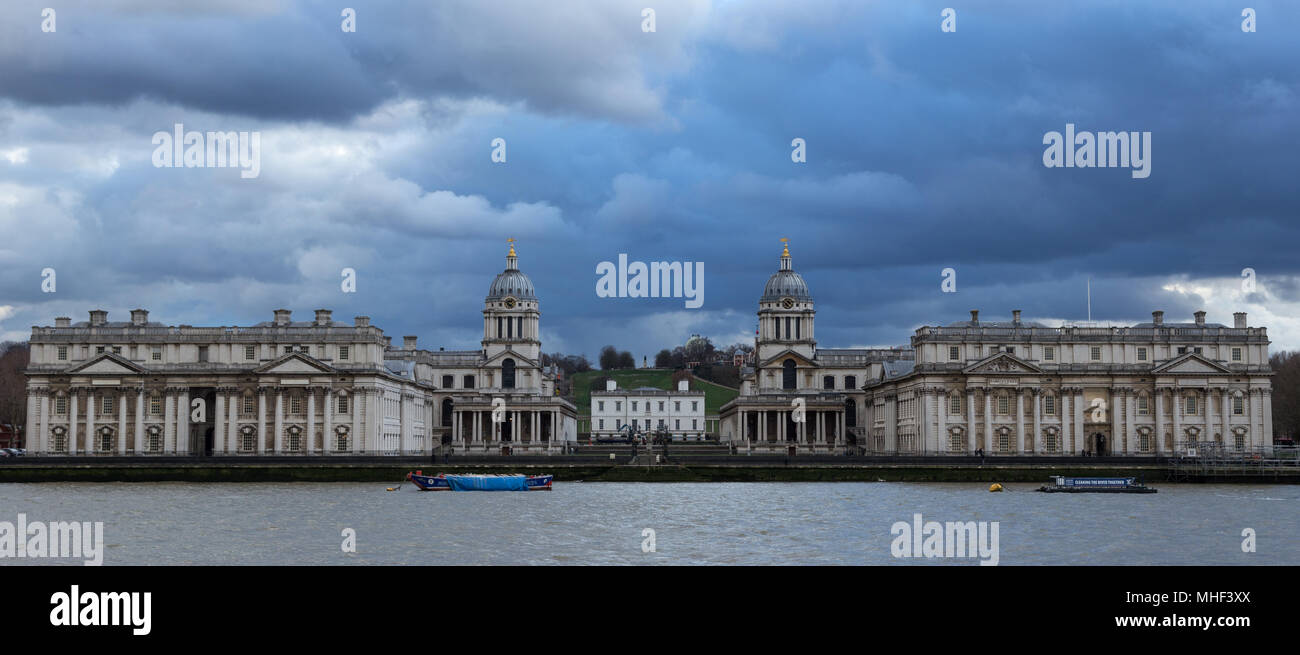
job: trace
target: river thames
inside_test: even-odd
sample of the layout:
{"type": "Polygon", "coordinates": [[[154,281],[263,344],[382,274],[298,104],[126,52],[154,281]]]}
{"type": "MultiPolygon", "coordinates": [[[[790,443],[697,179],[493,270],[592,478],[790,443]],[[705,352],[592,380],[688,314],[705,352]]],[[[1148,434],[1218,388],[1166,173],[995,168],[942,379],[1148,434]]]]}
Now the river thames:
{"type": "MultiPolygon", "coordinates": [[[[1037,484],[1009,484],[1004,493],[991,493],[980,483],[557,483],[550,493],[425,493],[405,483],[398,492],[387,492],[383,483],[279,483],[257,484],[132,483],[88,484],[70,483],[0,484],[0,522],[33,521],[103,521],[105,565],[660,565],[975,565],[977,558],[900,559],[891,555],[892,526],[921,514],[924,521],[998,522],[1000,565],[1292,565],[1300,563],[1300,485],[1157,484],[1159,494],[1041,494],[1037,484]],[[1242,552],[1243,531],[1254,530],[1256,552],[1242,552]],[[355,552],[344,552],[345,530],[355,531],[355,552]]],[[[5,559],[0,564],[81,564],[81,560],[5,559]]]]}

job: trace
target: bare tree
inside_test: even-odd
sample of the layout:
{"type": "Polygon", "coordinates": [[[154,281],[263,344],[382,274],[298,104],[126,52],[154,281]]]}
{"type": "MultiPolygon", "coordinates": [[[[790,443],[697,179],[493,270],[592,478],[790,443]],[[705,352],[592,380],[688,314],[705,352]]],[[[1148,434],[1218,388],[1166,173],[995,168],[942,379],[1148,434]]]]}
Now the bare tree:
{"type": "Polygon", "coordinates": [[[11,424],[22,434],[28,428],[25,424],[27,408],[26,378],[23,372],[28,366],[30,350],[27,342],[2,342],[0,346],[0,424],[11,424]]]}

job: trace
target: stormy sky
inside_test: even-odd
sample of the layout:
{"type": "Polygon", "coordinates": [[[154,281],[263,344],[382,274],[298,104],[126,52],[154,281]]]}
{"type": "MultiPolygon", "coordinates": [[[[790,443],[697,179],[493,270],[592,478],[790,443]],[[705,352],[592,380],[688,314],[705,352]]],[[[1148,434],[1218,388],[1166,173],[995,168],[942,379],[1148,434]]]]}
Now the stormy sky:
{"type": "Polygon", "coordinates": [[[1300,348],[1299,74],[1300,6],[1292,2],[1127,1],[726,1],[660,0],[367,2],[95,0],[11,0],[0,11],[0,340],[27,338],[31,327],[103,307],[117,321],[139,306],[164,324],[244,325],[267,320],[282,306],[304,321],[315,308],[332,308],[336,321],[366,314],[390,336],[418,335],[422,348],[477,349],[484,296],[512,238],[541,299],[543,350],[594,355],[608,342],[642,357],[701,333],[721,344],[752,339],[762,285],[777,266],[783,236],[817,303],[817,339],[823,348],[906,344],[914,328],[963,320],[973,308],[992,321],[1023,309],[1025,318],[1054,323],[1087,319],[1086,284],[1091,277],[1094,321],[1146,322],[1155,308],[1176,323],[1205,308],[1209,321],[1231,325],[1234,310],[1269,328],[1274,350],[1300,348]],[[704,304],[688,310],[683,299],[598,298],[596,266],[622,253],[631,260],[704,262],[704,304]],[[1084,132],[1151,132],[1151,174],[1139,180],[1123,168],[1045,168],[1043,136],[1069,124],[1084,132]],[[246,180],[236,168],[156,167],[153,137],[179,123],[187,130],[260,133],[260,175],[246,180]],[[1257,32],[1242,32],[1242,5],[1256,10],[1257,32]],[[343,268],[357,271],[356,293],[339,288],[343,268]],[[944,268],[956,270],[957,292],[941,292],[944,268]],[[806,140],[806,163],[790,160],[795,137],[806,140]],[[343,7],[355,8],[355,33],[341,30],[343,7]],[[945,7],[956,10],[956,32],[940,30],[945,7]],[[41,290],[46,268],[57,272],[55,293],[41,290]],[[42,31],[45,7],[55,9],[55,31],[42,31]],[[655,32],[642,31],[646,7],[655,9],[655,32]],[[506,142],[506,162],[494,163],[492,143],[506,142]],[[1245,267],[1255,272],[1253,293],[1241,285],[1245,267]]]}

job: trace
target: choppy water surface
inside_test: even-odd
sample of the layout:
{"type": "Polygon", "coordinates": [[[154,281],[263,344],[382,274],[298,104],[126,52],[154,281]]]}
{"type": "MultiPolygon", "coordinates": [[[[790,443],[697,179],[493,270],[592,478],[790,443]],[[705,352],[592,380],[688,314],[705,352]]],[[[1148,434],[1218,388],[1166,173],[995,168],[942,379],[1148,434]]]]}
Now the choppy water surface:
{"type": "MultiPolygon", "coordinates": [[[[359,564],[973,564],[975,560],[904,560],[891,557],[891,525],[920,513],[925,521],[998,521],[1001,565],[1050,564],[1300,564],[1300,487],[1283,485],[1159,485],[1158,495],[1034,494],[1035,484],[1012,484],[1000,495],[977,483],[559,483],[548,493],[422,493],[407,484],[398,492],[387,492],[383,483],[192,484],[188,483],[52,484],[0,484],[0,521],[16,522],[20,511],[31,521],[104,521],[106,564],[220,565],[359,564]],[[1251,527],[1257,535],[1257,553],[1243,553],[1241,533],[1251,527]],[[342,553],[343,529],[356,531],[357,553],[342,553]],[[654,529],[655,552],[643,553],[643,529],[654,529]]],[[[0,559],[0,564],[55,562],[0,559]]]]}

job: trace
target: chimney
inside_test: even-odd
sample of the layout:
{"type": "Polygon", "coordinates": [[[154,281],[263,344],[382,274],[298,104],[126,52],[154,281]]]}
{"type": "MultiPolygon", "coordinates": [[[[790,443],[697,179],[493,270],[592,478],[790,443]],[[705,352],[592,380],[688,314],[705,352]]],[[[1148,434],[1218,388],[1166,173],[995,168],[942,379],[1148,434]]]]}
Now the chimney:
{"type": "Polygon", "coordinates": [[[385,349],[387,349],[391,348],[391,342],[392,338],[390,336],[386,336],[385,335],[384,340],[385,349]]]}
{"type": "Polygon", "coordinates": [[[354,323],[355,327],[369,327],[370,317],[366,316],[356,316],[354,319],[354,323]]]}
{"type": "Polygon", "coordinates": [[[1155,326],[1161,326],[1163,323],[1163,318],[1164,312],[1159,310],[1152,312],[1152,321],[1155,326]]]}
{"type": "Polygon", "coordinates": [[[143,309],[136,309],[131,311],[131,322],[133,326],[145,326],[148,320],[148,311],[143,309]]]}
{"type": "Polygon", "coordinates": [[[65,328],[70,327],[70,317],[55,317],[55,327],[60,328],[65,328]]]}
{"type": "Polygon", "coordinates": [[[278,309],[273,311],[275,317],[274,324],[277,326],[287,326],[290,322],[291,311],[286,309],[278,309]]]}
{"type": "Polygon", "coordinates": [[[689,391],[689,380],[678,380],[678,391],[689,391]]]}
{"type": "Polygon", "coordinates": [[[317,309],[315,312],[315,325],[317,326],[328,327],[331,322],[331,317],[332,311],[327,309],[317,309]]]}
{"type": "Polygon", "coordinates": [[[617,388],[617,382],[614,380],[606,380],[606,391],[615,391],[617,388]]]}
{"type": "Polygon", "coordinates": [[[1202,310],[1194,312],[1195,322],[1197,326],[1204,326],[1205,322],[1206,312],[1202,310]]]}
{"type": "Polygon", "coordinates": [[[104,310],[90,310],[89,313],[90,318],[89,322],[91,326],[97,326],[104,325],[107,321],[107,316],[108,312],[104,310]]]}
{"type": "Polygon", "coordinates": [[[1234,315],[1234,328],[1243,329],[1247,328],[1247,313],[1243,312],[1236,312],[1234,315]]]}
{"type": "Polygon", "coordinates": [[[1016,325],[1021,323],[1021,310],[1017,309],[1012,311],[1013,317],[1013,321],[1016,325]]]}
{"type": "Polygon", "coordinates": [[[403,349],[406,350],[416,350],[417,336],[404,336],[403,349]]]}
{"type": "Polygon", "coordinates": [[[970,310],[971,322],[977,324],[979,321],[979,310],[970,310]]]}

